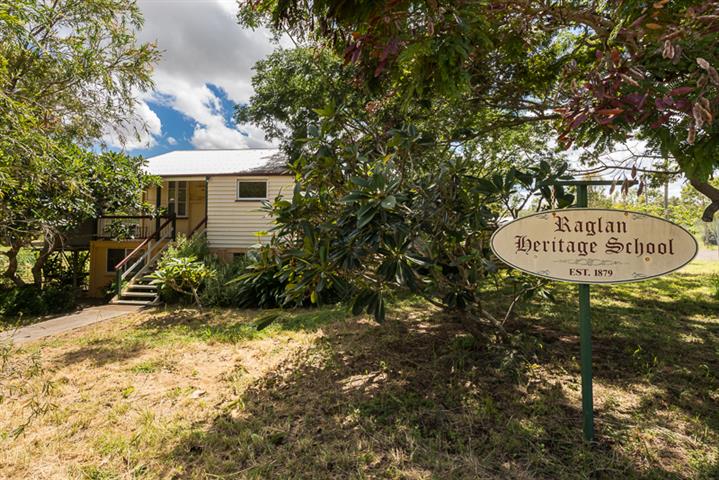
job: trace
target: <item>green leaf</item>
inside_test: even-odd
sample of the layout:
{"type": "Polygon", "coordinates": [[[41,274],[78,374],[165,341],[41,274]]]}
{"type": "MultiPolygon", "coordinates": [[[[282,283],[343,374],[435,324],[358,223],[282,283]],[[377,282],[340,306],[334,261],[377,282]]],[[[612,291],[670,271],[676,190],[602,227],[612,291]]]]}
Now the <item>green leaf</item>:
{"type": "Polygon", "coordinates": [[[381,204],[382,208],[389,210],[393,209],[396,205],[397,201],[395,197],[396,196],[390,195],[383,200],[382,200],[381,204]]]}
{"type": "Polygon", "coordinates": [[[360,292],[355,299],[352,308],[352,314],[357,315],[363,311],[367,307],[370,298],[374,293],[370,290],[367,289],[360,292]]]}
{"type": "Polygon", "coordinates": [[[377,294],[376,304],[374,310],[373,314],[375,319],[378,323],[383,323],[385,320],[385,303],[382,294],[377,294]]]}
{"type": "Polygon", "coordinates": [[[358,223],[357,228],[360,229],[372,221],[375,216],[377,212],[376,206],[370,203],[371,204],[364,205],[358,212],[358,223]]]}
{"type": "Polygon", "coordinates": [[[372,186],[372,182],[369,179],[357,176],[354,176],[350,177],[350,182],[354,183],[356,185],[361,186],[359,187],[369,188],[372,186]]]}
{"type": "Polygon", "coordinates": [[[358,191],[353,191],[346,195],[340,200],[345,203],[352,203],[357,201],[364,200],[370,197],[370,195],[364,192],[358,191]]]}

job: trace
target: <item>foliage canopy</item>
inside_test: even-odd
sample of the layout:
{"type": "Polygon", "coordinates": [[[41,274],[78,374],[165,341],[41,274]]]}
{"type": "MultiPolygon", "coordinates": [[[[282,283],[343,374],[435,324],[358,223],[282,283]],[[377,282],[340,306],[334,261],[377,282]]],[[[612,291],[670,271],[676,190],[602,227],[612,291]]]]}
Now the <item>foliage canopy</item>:
{"type": "Polygon", "coordinates": [[[714,171],[719,153],[718,125],[714,120],[719,109],[719,1],[652,2],[548,1],[512,1],[470,2],[394,0],[371,2],[322,0],[311,2],[265,0],[241,3],[239,20],[250,27],[262,24],[331,49],[355,66],[358,83],[382,95],[399,96],[407,105],[418,102],[440,103],[448,98],[461,98],[464,114],[453,118],[459,127],[453,141],[484,135],[487,131],[523,123],[553,122],[559,142],[604,151],[630,137],[645,141],[648,149],[664,158],[673,157],[694,186],[714,202],[704,215],[707,220],[719,207],[719,191],[705,181],[714,171]]]}

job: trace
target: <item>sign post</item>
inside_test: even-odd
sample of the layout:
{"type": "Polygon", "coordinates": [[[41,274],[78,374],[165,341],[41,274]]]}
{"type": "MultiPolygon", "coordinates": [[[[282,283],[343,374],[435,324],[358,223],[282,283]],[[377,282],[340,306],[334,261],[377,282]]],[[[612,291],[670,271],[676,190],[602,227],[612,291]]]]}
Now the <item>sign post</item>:
{"type": "MultiPolygon", "coordinates": [[[[592,356],[590,284],[578,284],[579,308],[580,342],[581,386],[582,396],[583,430],[585,440],[589,442],[594,441],[593,396],[592,356]]],[[[576,182],[576,207],[581,208],[588,208],[588,182],[576,182]]]]}
{"type": "Polygon", "coordinates": [[[607,186],[614,182],[601,180],[556,181],[555,185],[576,186],[576,202],[574,208],[543,211],[516,219],[498,228],[491,238],[491,249],[499,259],[518,270],[545,278],[578,284],[579,310],[580,357],[582,388],[583,433],[586,441],[591,442],[594,438],[590,284],[613,284],[639,281],[657,277],[675,271],[689,263],[698,253],[698,242],[685,228],[663,219],[642,213],[619,210],[588,208],[588,185],[607,186]]]}

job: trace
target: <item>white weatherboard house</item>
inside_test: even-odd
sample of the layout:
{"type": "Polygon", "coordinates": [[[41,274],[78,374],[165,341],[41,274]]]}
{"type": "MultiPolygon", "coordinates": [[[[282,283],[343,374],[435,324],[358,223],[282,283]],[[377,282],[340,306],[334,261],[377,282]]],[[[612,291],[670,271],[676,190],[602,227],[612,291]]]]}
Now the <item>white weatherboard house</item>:
{"type": "Polygon", "coordinates": [[[156,300],[156,290],[147,277],[159,256],[178,234],[189,236],[205,234],[211,250],[224,260],[231,260],[234,255],[244,252],[257,243],[268,240],[269,236],[257,232],[266,232],[273,227],[273,221],[261,208],[262,200],[270,200],[281,194],[292,195],[293,177],[288,174],[285,157],[276,149],[243,149],[239,150],[205,150],[175,151],[149,158],[145,168],[148,173],[161,178],[161,185],[150,187],[144,194],[145,201],[159,207],[165,213],[159,217],[106,215],[98,219],[90,246],[90,294],[101,296],[109,284],[119,278],[123,287],[113,300],[117,302],[148,303],[156,300]]]}

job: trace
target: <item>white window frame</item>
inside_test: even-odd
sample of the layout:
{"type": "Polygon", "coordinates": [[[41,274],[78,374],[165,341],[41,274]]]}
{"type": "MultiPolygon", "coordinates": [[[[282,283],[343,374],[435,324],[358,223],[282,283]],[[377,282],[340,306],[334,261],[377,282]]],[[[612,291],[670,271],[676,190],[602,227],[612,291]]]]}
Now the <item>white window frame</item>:
{"type": "Polygon", "coordinates": [[[236,201],[260,201],[268,199],[269,191],[269,180],[260,178],[259,179],[245,178],[239,178],[236,182],[236,201]],[[240,197],[240,185],[242,182],[251,183],[265,183],[265,197],[240,197]]]}
{"type": "Polygon", "coordinates": [[[190,190],[189,181],[183,180],[169,180],[167,186],[167,208],[170,213],[170,208],[171,200],[174,200],[174,208],[177,218],[188,218],[189,214],[189,202],[190,190]],[[176,212],[178,211],[177,207],[178,203],[176,198],[173,199],[171,196],[171,190],[170,186],[171,182],[175,184],[175,198],[177,195],[178,190],[179,192],[178,185],[180,183],[184,183],[186,192],[184,204],[185,209],[185,213],[182,215],[176,212]]]}

